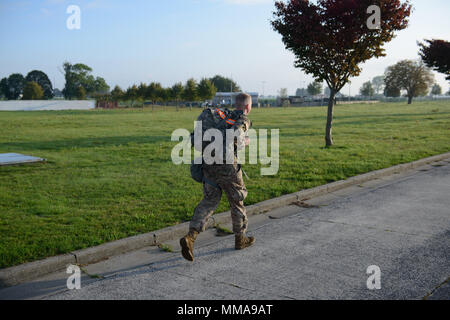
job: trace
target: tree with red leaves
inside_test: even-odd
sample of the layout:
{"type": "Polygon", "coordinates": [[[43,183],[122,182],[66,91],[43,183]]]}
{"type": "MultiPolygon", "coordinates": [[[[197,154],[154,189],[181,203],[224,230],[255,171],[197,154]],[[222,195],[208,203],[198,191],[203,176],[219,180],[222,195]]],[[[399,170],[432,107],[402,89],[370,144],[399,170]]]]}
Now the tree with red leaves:
{"type": "Polygon", "coordinates": [[[428,43],[428,47],[426,44],[418,43],[421,48],[420,55],[424,63],[430,68],[434,68],[434,70],[446,75],[446,79],[450,81],[450,42],[442,40],[424,40],[428,43]]]}
{"type": "Polygon", "coordinates": [[[361,73],[360,64],[372,58],[385,56],[383,45],[393,39],[395,32],[406,28],[412,7],[408,0],[403,3],[399,0],[319,0],[314,2],[309,0],[291,0],[286,3],[282,1],[275,1],[274,21],[271,21],[273,29],[281,34],[283,42],[288,50],[292,51],[296,57],[295,66],[301,68],[307,73],[312,75],[319,81],[326,81],[330,89],[326,130],[326,146],[333,146],[332,128],[333,111],[335,96],[351,78],[357,76],[361,73]],[[376,4],[380,9],[381,14],[380,27],[376,29],[369,29],[368,21],[371,17],[368,8],[376,4]]]}

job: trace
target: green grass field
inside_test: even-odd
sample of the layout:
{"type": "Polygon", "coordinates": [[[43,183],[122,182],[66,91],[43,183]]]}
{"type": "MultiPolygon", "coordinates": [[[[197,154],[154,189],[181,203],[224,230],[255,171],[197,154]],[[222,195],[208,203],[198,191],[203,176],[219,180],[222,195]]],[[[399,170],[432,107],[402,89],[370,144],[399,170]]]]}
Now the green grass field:
{"type": "MultiPolygon", "coordinates": [[[[158,229],[190,220],[194,208],[202,196],[201,185],[191,180],[188,165],[174,166],[171,161],[171,149],[177,143],[169,141],[172,131],[177,128],[192,130],[193,122],[201,110],[156,110],[141,109],[40,112],[0,112],[0,153],[13,152],[48,158],[48,163],[0,167],[0,268],[6,267],[51,256],[158,229]]],[[[402,103],[369,105],[336,106],[334,129],[335,147],[324,148],[326,108],[318,107],[306,108],[254,109],[251,115],[255,128],[280,128],[280,170],[277,176],[259,176],[260,165],[246,165],[245,169],[252,180],[246,181],[249,192],[246,205],[382,168],[450,151],[450,101],[436,102],[417,102],[410,106],[402,103]]],[[[217,212],[228,211],[225,196],[217,212]]]]}

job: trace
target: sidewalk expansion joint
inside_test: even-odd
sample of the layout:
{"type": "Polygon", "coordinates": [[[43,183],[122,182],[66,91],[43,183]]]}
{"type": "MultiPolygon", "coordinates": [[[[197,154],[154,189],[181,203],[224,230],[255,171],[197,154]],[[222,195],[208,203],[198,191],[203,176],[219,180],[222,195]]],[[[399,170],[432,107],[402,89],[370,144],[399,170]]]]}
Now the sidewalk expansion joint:
{"type": "Polygon", "coordinates": [[[413,236],[420,237],[426,239],[428,238],[426,237],[431,235],[424,233],[419,234],[415,233],[409,233],[396,230],[386,229],[368,225],[361,225],[348,223],[335,221],[331,220],[324,220],[318,219],[320,220],[314,220],[316,221],[328,223],[344,225],[364,228],[386,232],[395,233],[408,236],[413,236]]]}
{"type": "Polygon", "coordinates": [[[439,289],[446,284],[449,283],[450,279],[450,277],[448,277],[445,281],[440,284],[433,289],[427,294],[422,298],[422,300],[426,300],[430,297],[439,289]]]}
{"type": "MultiPolygon", "coordinates": [[[[219,284],[227,285],[241,290],[245,290],[255,292],[263,292],[267,294],[269,293],[263,291],[250,288],[241,286],[234,283],[222,281],[217,281],[219,280],[214,279],[215,282],[219,284]]],[[[297,300],[294,298],[289,296],[283,295],[276,295],[283,298],[291,299],[292,300],[297,300]]],[[[215,278],[213,276],[208,274],[211,278],[215,278]]]]}

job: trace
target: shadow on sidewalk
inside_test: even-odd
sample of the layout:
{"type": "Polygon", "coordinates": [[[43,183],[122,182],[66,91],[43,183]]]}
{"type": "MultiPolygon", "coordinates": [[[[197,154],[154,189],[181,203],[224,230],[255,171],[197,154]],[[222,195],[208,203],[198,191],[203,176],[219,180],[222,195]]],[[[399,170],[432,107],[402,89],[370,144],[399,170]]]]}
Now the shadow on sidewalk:
{"type": "MultiPolygon", "coordinates": [[[[128,277],[170,270],[175,268],[193,264],[185,260],[180,253],[172,253],[169,258],[164,259],[149,263],[142,264],[120,270],[99,274],[100,278],[94,278],[88,275],[82,273],[81,284],[81,290],[88,289],[89,285],[95,282],[128,277]]],[[[6,283],[0,282],[0,286],[4,286],[0,290],[0,300],[14,300],[37,299],[44,299],[54,294],[59,294],[68,291],[66,284],[68,278],[62,277],[55,280],[30,282],[11,287],[5,287],[6,283]]],[[[234,251],[234,248],[222,248],[224,249],[213,250],[197,254],[196,258],[226,253],[234,251]]]]}

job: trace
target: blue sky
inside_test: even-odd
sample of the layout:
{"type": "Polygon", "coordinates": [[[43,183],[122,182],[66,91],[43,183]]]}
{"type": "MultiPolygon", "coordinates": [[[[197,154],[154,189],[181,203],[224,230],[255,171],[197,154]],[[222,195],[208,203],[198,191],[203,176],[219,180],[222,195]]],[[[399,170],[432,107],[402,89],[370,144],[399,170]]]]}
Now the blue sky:
{"type": "MultiPolygon", "coordinates": [[[[231,77],[245,90],[262,92],[264,86],[265,94],[276,94],[280,88],[288,88],[289,94],[295,94],[295,89],[311,82],[312,77],[293,67],[294,56],[284,48],[279,35],[272,30],[269,22],[272,17],[273,0],[99,0],[0,0],[0,37],[2,44],[0,52],[0,78],[16,72],[24,74],[34,69],[45,71],[57,87],[62,89],[65,80],[58,69],[64,61],[85,63],[94,69],[94,75],[103,76],[111,87],[117,84],[124,88],[134,83],[157,81],[166,86],[193,77],[198,79],[219,74],[231,77]],[[70,30],[66,29],[67,7],[73,3],[81,8],[81,30],[70,30]]],[[[426,38],[437,38],[450,40],[450,2],[446,0],[412,0],[415,9],[408,29],[400,32],[397,38],[387,45],[387,57],[370,61],[363,65],[363,74],[352,81],[351,87],[345,87],[342,92],[356,94],[363,82],[383,73],[386,67],[403,59],[418,59],[416,42],[426,38]]],[[[443,75],[436,74],[436,79],[445,91],[450,88],[443,75]]]]}

